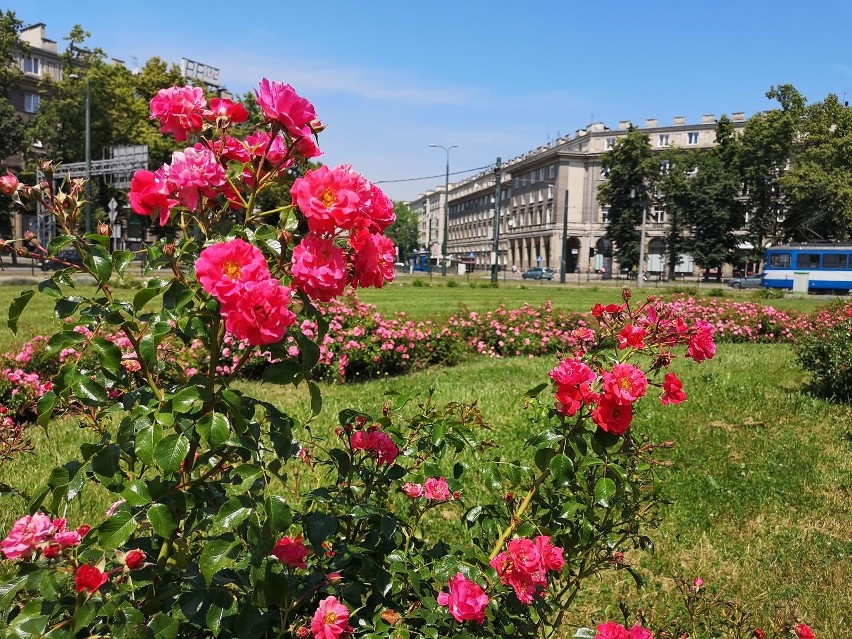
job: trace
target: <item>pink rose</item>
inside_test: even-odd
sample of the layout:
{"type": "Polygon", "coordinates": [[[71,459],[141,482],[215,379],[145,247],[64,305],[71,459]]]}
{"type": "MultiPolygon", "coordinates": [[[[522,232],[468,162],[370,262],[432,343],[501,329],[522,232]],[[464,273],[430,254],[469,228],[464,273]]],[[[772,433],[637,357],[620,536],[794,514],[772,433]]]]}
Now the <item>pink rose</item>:
{"type": "Polygon", "coordinates": [[[0,176],[0,192],[8,196],[13,194],[18,188],[21,185],[16,176],[7,171],[7,175],[0,176]]]}
{"type": "Polygon", "coordinates": [[[596,632],[595,639],[630,639],[627,630],[623,626],[612,621],[596,626],[596,632]]]}
{"type": "Polygon", "coordinates": [[[615,435],[623,435],[628,429],[632,421],[633,411],[632,404],[623,404],[618,402],[610,396],[604,395],[600,399],[597,407],[592,412],[592,419],[601,429],[615,435]]]}
{"type": "Polygon", "coordinates": [[[439,501],[450,500],[451,494],[446,480],[443,476],[439,478],[429,478],[425,480],[423,488],[424,488],[424,495],[427,499],[439,501]]]}
{"type": "Polygon", "coordinates": [[[647,388],[647,380],[643,372],[635,366],[628,364],[615,364],[611,371],[602,371],[603,387],[604,393],[617,402],[623,404],[630,404],[646,394],[647,388]]]}
{"type": "Polygon", "coordinates": [[[310,231],[318,234],[333,233],[338,229],[352,230],[360,220],[359,209],[360,198],[356,190],[358,175],[354,173],[348,165],[339,166],[332,169],[324,165],[316,169],[307,171],[304,176],[296,179],[291,189],[291,194],[294,202],[307,220],[310,231]]]}
{"type": "Polygon", "coordinates": [[[348,609],[333,596],[329,596],[321,601],[311,621],[311,629],[314,639],[336,639],[342,635],[350,633],[352,630],[348,623],[349,613],[348,609]]]}
{"type": "Polygon", "coordinates": [[[815,639],[815,636],[812,630],[806,623],[801,623],[794,627],[794,631],[799,639],[815,639]]]}
{"type": "Polygon", "coordinates": [[[678,404],[682,402],[686,399],[686,395],[682,388],[682,381],[678,379],[674,373],[667,373],[663,383],[663,394],[661,397],[661,402],[663,405],[678,404]]]}
{"type": "Polygon", "coordinates": [[[423,496],[424,490],[423,485],[415,483],[406,482],[402,486],[402,490],[409,498],[415,499],[423,496]]]}
{"type": "Polygon", "coordinates": [[[247,281],[238,295],[230,296],[220,309],[225,319],[225,326],[229,333],[253,346],[271,344],[281,340],[289,327],[294,323],[297,315],[288,308],[292,297],[292,291],[272,278],[258,281],[247,281]]]}
{"type": "Polygon", "coordinates": [[[354,250],[353,262],[355,269],[353,284],[357,286],[381,288],[386,281],[391,282],[395,277],[396,247],[390,239],[382,235],[372,234],[364,228],[350,234],[350,244],[354,250]]]}
{"type": "Polygon", "coordinates": [[[188,134],[201,131],[204,125],[204,117],[207,112],[207,103],[204,97],[203,90],[199,87],[175,87],[160,89],[150,102],[151,114],[150,119],[158,119],[161,124],[159,131],[164,134],[172,133],[176,141],[182,142],[187,140],[188,134]]]}
{"type": "Polygon", "coordinates": [[[211,150],[204,147],[198,148],[190,147],[182,151],[175,151],[172,156],[172,163],[163,167],[164,173],[169,183],[175,190],[178,200],[192,212],[198,209],[199,200],[200,196],[216,197],[221,189],[227,183],[224,169],[211,150]]]}
{"type": "Polygon", "coordinates": [[[26,558],[43,543],[47,542],[55,530],[51,518],[40,512],[31,516],[27,515],[18,519],[14,524],[7,537],[0,542],[0,548],[7,559],[26,558]]]}
{"type": "Polygon", "coordinates": [[[693,327],[693,333],[689,338],[687,352],[687,356],[698,362],[705,360],[712,359],[715,354],[715,344],[713,339],[714,329],[712,325],[707,322],[698,320],[693,327]]]}
{"type": "Polygon", "coordinates": [[[62,547],[73,547],[79,545],[81,541],[81,535],[75,530],[69,530],[54,534],[53,540],[62,547]]]}
{"type": "Polygon", "coordinates": [[[483,589],[476,583],[466,578],[462,573],[458,572],[449,582],[449,593],[443,591],[437,595],[437,603],[441,606],[446,606],[453,617],[457,622],[474,621],[480,624],[484,623],[486,610],[489,600],[483,589]]]}
{"type": "Polygon", "coordinates": [[[238,238],[228,241],[214,244],[202,250],[195,264],[196,277],[204,291],[226,304],[230,298],[238,296],[247,282],[256,282],[270,279],[271,275],[264,255],[256,246],[238,238]]]}
{"type": "Polygon", "coordinates": [[[267,119],[280,123],[291,138],[297,138],[310,135],[321,128],[313,105],[307,100],[298,95],[291,85],[263,79],[255,93],[258,105],[267,119]]]}
{"type": "Polygon", "coordinates": [[[171,194],[171,188],[166,178],[164,169],[160,168],[155,172],[144,170],[135,171],[128,196],[131,208],[138,215],[148,216],[153,220],[157,220],[162,227],[168,222],[171,211],[178,203],[178,199],[171,194]]]}
{"type": "Polygon", "coordinates": [[[270,554],[286,565],[295,568],[306,569],[307,565],[305,559],[309,553],[308,549],[303,543],[301,535],[298,535],[294,538],[285,536],[278,540],[275,545],[270,554]]]}
{"type": "Polygon", "coordinates": [[[292,266],[293,286],[305,292],[311,299],[327,302],[342,294],[349,280],[345,253],[330,240],[309,233],[294,249],[292,266]]]}
{"type": "Polygon", "coordinates": [[[651,631],[637,624],[636,624],[630,628],[628,632],[628,639],[653,639],[653,635],[651,631]]]}

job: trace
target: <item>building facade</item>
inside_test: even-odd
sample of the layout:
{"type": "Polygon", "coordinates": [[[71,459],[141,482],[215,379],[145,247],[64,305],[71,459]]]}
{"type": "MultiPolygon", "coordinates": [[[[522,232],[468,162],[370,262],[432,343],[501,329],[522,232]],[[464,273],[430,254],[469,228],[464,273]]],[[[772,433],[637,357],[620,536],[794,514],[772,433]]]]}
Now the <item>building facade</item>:
{"type": "MultiPolygon", "coordinates": [[[[615,131],[598,122],[511,160],[502,167],[500,206],[495,208],[495,178],[493,173],[483,173],[449,185],[449,235],[447,257],[452,264],[464,264],[467,270],[487,270],[493,260],[494,214],[498,209],[498,263],[500,270],[522,271],[535,266],[548,267],[558,272],[582,274],[602,273],[609,277],[618,266],[612,259],[612,244],[606,237],[608,209],[597,201],[598,185],[607,178],[602,174],[601,158],[630,128],[631,122],[621,121],[615,131]]],[[[651,117],[638,129],[649,137],[653,150],[661,151],[667,147],[708,148],[715,144],[716,117],[704,114],[699,123],[690,124],[682,117],[674,117],[672,124],[661,124],[651,117]]],[[[667,226],[665,210],[660,206],[647,210],[646,224],[645,269],[650,274],[665,273],[665,237],[667,226]]],[[[680,255],[676,269],[678,273],[693,274],[694,266],[690,255],[680,255]]],[[[731,115],[734,128],[740,132],[746,123],[742,112],[731,115]]],[[[417,211],[422,215],[434,214],[434,208],[425,213],[425,205],[417,204],[417,211]]],[[[426,226],[426,220],[421,219],[421,229],[426,226]]],[[[415,202],[425,201],[425,194],[415,202]]]]}

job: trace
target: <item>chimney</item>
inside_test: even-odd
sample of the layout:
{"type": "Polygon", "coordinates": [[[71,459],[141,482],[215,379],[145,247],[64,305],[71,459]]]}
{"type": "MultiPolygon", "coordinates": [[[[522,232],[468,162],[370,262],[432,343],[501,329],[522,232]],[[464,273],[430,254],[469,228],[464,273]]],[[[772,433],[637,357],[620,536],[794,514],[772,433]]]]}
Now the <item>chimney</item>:
{"type": "Polygon", "coordinates": [[[628,130],[631,125],[631,121],[627,120],[623,120],[619,122],[618,129],[624,131],[624,130],[628,130]]]}
{"type": "Polygon", "coordinates": [[[648,118],[645,122],[645,128],[654,128],[658,126],[658,123],[657,118],[648,118]]]}
{"type": "Polygon", "coordinates": [[[731,118],[733,122],[741,122],[745,121],[745,117],[744,112],[733,112],[731,118]]]}
{"type": "Polygon", "coordinates": [[[702,124],[711,124],[716,122],[715,116],[712,114],[705,114],[704,116],[703,114],[701,120],[702,124]]]}
{"type": "Polygon", "coordinates": [[[683,116],[674,116],[673,121],[673,125],[676,126],[680,126],[685,125],[685,117],[683,116]]]}

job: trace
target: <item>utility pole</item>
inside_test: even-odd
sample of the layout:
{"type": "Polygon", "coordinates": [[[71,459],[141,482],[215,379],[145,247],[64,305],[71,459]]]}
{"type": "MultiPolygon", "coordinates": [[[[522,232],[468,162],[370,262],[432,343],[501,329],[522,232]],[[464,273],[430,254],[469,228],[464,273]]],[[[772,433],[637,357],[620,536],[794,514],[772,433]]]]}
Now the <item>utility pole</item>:
{"type": "Polygon", "coordinates": [[[494,285],[498,282],[499,260],[499,234],[501,194],[501,158],[497,156],[495,171],[495,197],[494,220],[491,281],[494,285]]]}
{"type": "Polygon", "coordinates": [[[449,180],[449,160],[450,152],[453,148],[457,148],[458,145],[453,145],[448,147],[436,144],[428,144],[432,148],[440,148],[446,151],[446,169],[444,199],[444,225],[443,232],[442,253],[441,257],[442,261],[442,276],[446,277],[447,273],[448,234],[449,216],[449,192],[448,188],[449,180]]]}

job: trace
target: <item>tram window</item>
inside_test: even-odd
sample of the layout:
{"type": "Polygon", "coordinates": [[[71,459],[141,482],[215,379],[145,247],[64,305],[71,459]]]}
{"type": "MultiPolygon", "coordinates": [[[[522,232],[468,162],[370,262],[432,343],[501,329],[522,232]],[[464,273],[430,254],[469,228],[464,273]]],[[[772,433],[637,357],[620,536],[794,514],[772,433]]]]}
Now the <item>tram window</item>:
{"type": "Polygon", "coordinates": [[[790,268],[791,260],[791,255],[788,253],[775,253],[770,255],[770,267],[779,269],[790,268]]]}
{"type": "Polygon", "coordinates": [[[805,268],[818,269],[820,266],[820,254],[799,253],[797,260],[797,268],[805,268]]]}
{"type": "Polygon", "coordinates": [[[847,265],[847,254],[841,254],[827,253],[823,255],[823,268],[828,269],[846,269],[847,265]]]}

